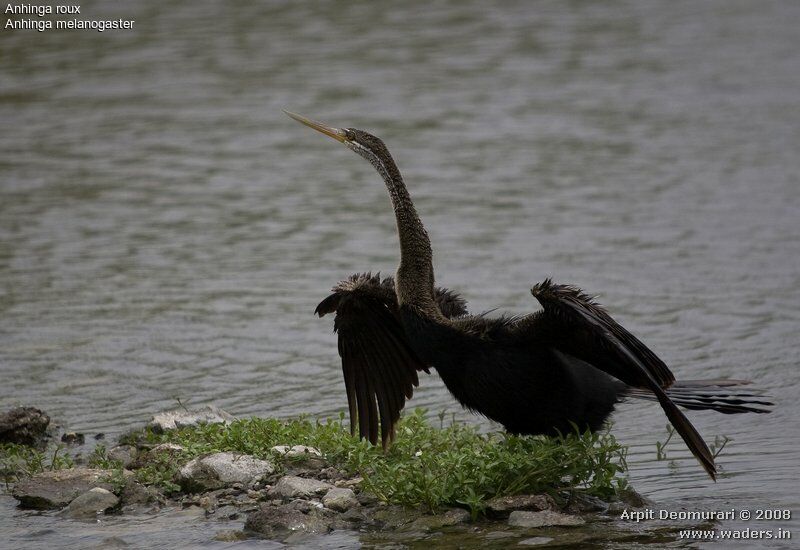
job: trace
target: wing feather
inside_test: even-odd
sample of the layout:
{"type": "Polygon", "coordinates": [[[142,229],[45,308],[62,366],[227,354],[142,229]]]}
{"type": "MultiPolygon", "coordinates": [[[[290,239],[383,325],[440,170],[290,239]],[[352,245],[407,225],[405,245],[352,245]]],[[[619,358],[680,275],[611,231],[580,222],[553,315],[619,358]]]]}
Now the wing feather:
{"type": "MultiPolygon", "coordinates": [[[[334,330],[338,335],[338,345],[348,403],[352,434],[358,425],[359,436],[370,440],[373,444],[377,443],[379,430],[381,442],[385,448],[393,438],[396,424],[407,399],[412,397],[414,387],[419,385],[418,370],[428,372],[428,368],[417,358],[410,345],[400,322],[393,279],[367,273],[354,275],[333,287],[333,293],[320,302],[315,311],[320,317],[335,312],[334,330]]],[[[435,292],[436,302],[447,317],[466,315],[466,303],[454,292],[437,288],[435,292]]]]}
{"type": "Polygon", "coordinates": [[[601,307],[577,288],[569,285],[557,285],[548,279],[532,288],[531,292],[541,304],[544,310],[544,318],[552,336],[553,347],[564,353],[577,357],[634,387],[646,388],[652,392],[661,405],[667,417],[711,478],[715,480],[716,472],[713,455],[698,432],[664,391],[675,381],[674,376],[660,359],[640,341],[621,326],[601,307]]]}
{"type": "Polygon", "coordinates": [[[568,325],[570,330],[561,335],[564,339],[588,352],[593,361],[580,357],[633,387],[649,387],[650,377],[662,387],[668,387],[675,381],[675,377],[662,360],[637,338],[620,325],[597,303],[574,286],[554,284],[549,278],[532,288],[531,292],[541,304],[549,320],[555,321],[556,326],[568,325]],[[636,365],[643,367],[644,372],[632,367],[634,358],[636,365]],[[599,359],[603,364],[597,364],[599,359]]]}

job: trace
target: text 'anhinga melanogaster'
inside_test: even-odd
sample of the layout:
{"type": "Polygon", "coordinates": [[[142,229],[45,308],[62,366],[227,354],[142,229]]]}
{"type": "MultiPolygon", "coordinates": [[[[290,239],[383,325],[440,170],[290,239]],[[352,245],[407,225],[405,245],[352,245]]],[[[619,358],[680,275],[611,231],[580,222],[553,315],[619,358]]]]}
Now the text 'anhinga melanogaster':
{"type": "Polygon", "coordinates": [[[740,380],[677,381],[666,365],[645,345],[616,322],[602,307],[574,286],[557,284],[548,279],[530,289],[543,309],[527,316],[491,318],[467,313],[465,300],[448,290],[435,287],[431,243],[387,146],[378,138],[357,128],[339,129],[287,112],[292,118],[340,142],[372,163],[384,180],[394,209],[400,245],[400,263],[394,279],[358,273],[339,283],[315,310],[321,316],[335,311],[334,329],[337,333],[353,432],[357,423],[360,435],[376,444],[379,430],[384,447],[393,437],[400,411],[418,383],[418,372],[435,368],[450,392],[465,407],[502,424],[510,434],[555,434],[581,429],[600,430],[618,402],[627,396],[657,400],[682,439],[713,480],[716,474],[714,458],[703,439],[677,406],[698,410],[709,409],[724,413],[767,412],[771,402],[758,400],[758,394],[731,387],[748,383],[740,380]]]}

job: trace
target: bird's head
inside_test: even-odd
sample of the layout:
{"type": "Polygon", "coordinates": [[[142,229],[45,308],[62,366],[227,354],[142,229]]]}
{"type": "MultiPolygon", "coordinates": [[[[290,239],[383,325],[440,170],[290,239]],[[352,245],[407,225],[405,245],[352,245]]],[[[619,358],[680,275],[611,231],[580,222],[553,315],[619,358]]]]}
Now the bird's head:
{"type": "Polygon", "coordinates": [[[384,176],[395,176],[397,168],[387,148],[381,139],[365,131],[353,128],[335,128],[288,111],[283,111],[291,118],[318,131],[323,134],[336,140],[366,159],[384,176]]]}

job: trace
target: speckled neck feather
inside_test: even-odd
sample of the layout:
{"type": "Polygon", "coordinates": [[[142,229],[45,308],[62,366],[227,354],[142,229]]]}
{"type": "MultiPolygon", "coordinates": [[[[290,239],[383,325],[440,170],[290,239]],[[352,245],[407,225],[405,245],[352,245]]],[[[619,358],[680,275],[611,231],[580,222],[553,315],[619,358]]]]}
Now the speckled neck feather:
{"type": "Polygon", "coordinates": [[[402,177],[387,148],[380,139],[360,130],[348,129],[357,138],[347,145],[374,166],[385,182],[395,214],[400,246],[400,261],[396,276],[396,294],[400,305],[412,306],[428,316],[438,318],[442,317],[434,299],[434,275],[430,239],[417,213],[402,177]]]}

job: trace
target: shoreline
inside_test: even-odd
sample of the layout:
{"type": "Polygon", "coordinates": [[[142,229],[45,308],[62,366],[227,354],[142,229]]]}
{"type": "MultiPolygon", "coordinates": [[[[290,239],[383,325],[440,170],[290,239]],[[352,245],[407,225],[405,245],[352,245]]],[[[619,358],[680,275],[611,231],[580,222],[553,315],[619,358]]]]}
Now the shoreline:
{"type": "MultiPolygon", "coordinates": [[[[87,521],[103,515],[136,515],[172,509],[197,509],[209,521],[244,522],[242,528],[223,532],[218,540],[260,538],[289,543],[349,530],[364,536],[402,539],[435,536],[473,537],[478,531],[489,541],[547,532],[548,542],[579,527],[606,522],[625,509],[637,509],[649,503],[615,478],[622,468],[609,457],[625,451],[612,440],[582,439],[580,434],[562,441],[477,434],[465,427],[431,428],[424,423],[419,412],[407,414],[392,451],[385,453],[351,437],[340,421],[237,419],[214,406],[195,410],[176,410],[154,415],[146,427],[121,436],[113,447],[100,440],[91,455],[70,458],[69,445],[84,445],[82,434],[60,434],[68,452],[58,445],[48,466],[39,455],[39,471],[9,471],[9,449],[21,449],[5,444],[2,458],[6,487],[23,508],[57,510],[60,516],[87,521]],[[429,474],[439,455],[446,454],[449,442],[455,447],[481,444],[482,451],[502,449],[506,459],[517,460],[520,456],[512,453],[514,445],[528,445],[541,454],[530,453],[532,467],[537,459],[554,458],[544,453],[577,447],[588,459],[583,468],[595,467],[600,459],[613,474],[600,486],[576,471],[571,474],[585,486],[559,482],[540,492],[522,490],[537,484],[523,475],[501,494],[457,499],[459,489],[455,478],[438,493],[413,497],[417,477],[429,474]],[[420,448],[413,454],[403,447],[411,441],[420,448]],[[271,439],[283,443],[265,448],[260,444],[271,439]],[[393,487],[398,482],[410,482],[410,487],[393,487]],[[395,474],[381,478],[384,467],[395,474]],[[312,446],[308,441],[319,441],[319,448],[312,446]]],[[[47,427],[41,431],[40,448],[51,448],[59,433],[47,427]]],[[[464,482],[472,483],[471,476],[487,475],[474,464],[466,466],[464,482]]],[[[33,429],[41,429],[43,414],[31,413],[33,429]]],[[[467,448],[462,455],[455,455],[460,461],[471,454],[467,448]]]]}

